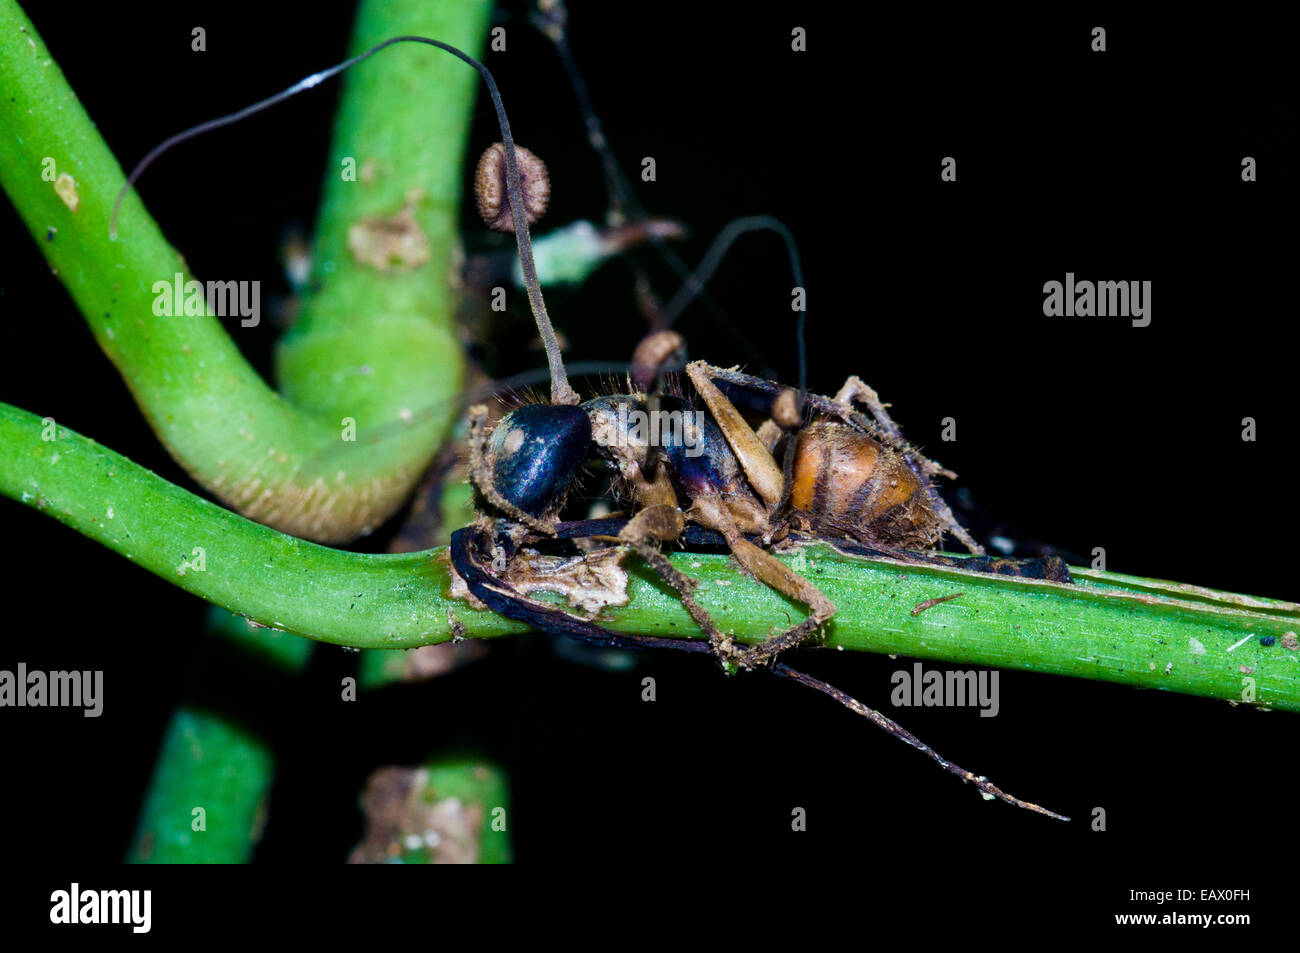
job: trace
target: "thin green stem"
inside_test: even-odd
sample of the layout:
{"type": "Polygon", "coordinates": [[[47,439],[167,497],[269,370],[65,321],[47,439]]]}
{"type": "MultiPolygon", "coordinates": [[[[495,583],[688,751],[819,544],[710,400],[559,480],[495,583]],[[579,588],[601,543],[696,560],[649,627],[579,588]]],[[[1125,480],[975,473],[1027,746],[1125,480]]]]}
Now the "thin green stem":
{"type": "MultiPolygon", "coordinates": [[[[1295,649],[1300,605],[1087,570],[1076,570],[1078,583],[1068,585],[843,556],[820,545],[789,559],[835,603],[839,611],[826,629],[825,646],[1083,677],[1300,710],[1300,653],[1295,649]],[[960,592],[961,596],[912,615],[918,604],[960,592]]],[[[111,451],[64,429],[52,430],[32,415],[0,404],[0,444],[14,450],[0,465],[0,492],[34,506],[190,592],[255,621],[314,639],[362,648],[405,648],[452,639],[454,621],[470,638],[515,634],[527,628],[451,596],[451,574],[443,551],[394,555],[363,555],[331,549],[272,531],[186,492],[111,451]]],[[[802,617],[801,608],[737,572],[726,557],[675,553],[673,564],[702,582],[695,596],[723,629],[750,644],[802,617]]],[[[605,609],[601,623],[616,632],[689,638],[701,636],[676,597],[630,560],[629,604],[605,609]]]]}

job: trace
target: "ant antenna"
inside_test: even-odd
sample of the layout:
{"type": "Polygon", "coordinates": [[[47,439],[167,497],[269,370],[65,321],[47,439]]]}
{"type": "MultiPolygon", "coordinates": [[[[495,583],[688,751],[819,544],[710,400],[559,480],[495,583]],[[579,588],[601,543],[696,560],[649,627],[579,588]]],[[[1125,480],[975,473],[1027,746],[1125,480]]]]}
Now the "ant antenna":
{"type": "MultiPolygon", "coordinates": [[[[756,215],[737,218],[725,226],[716,238],[697,267],[663,310],[664,327],[670,327],[694,298],[699,295],[731,247],[740,236],[753,231],[772,231],[781,237],[785,243],[795,287],[805,288],[800,256],[792,233],[784,223],[770,215],[756,215]]],[[[800,405],[806,390],[807,365],[805,332],[806,311],[801,309],[798,313],[796,327],[798,371],[798,390],[800,405]]]]}
{"type": "Polygon", "coordinates": [[[415,42],[433,46],[455,56],[477,70],[487,86],[501,131],[506,169],[506,187],[527,295],[547,356],[551,380],[552,402],[556,404],[579,404],[579,398],[568,382],[558,342],[547,312],[536,272],[520,183],[516,149],[507,117],[495,80],[487,67],[457,48],[434,39],[409,35],[403,35],[388,39],[366,51],[325,70],[313,74],[277,94],[228,115],[205,122],[172,136],[154,148],[132,170],[116,198],[110,219],[110,239],[117,240],[116,224],[119,208],[127,191],[154,160],[173,146],[203,133],[238,121],[315,86],[376,54],[387,47],[402,42],[415,42]]]}

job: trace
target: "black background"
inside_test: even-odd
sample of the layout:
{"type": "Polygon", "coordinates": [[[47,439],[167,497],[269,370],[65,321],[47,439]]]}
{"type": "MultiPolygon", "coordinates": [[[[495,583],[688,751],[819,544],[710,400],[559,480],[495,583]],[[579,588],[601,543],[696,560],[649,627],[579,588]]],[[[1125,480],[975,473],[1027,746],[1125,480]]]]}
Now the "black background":
{"type": "MultiPolygon", "coordinates": [[[[977,504],[1020,533],[1080,555],[1104,546],[1109,569],[1282,598],[1297,595],[1284,548],[1294,539],[1292,369],[1295,108],[1278,31],[1266,23],[1139,21],[1107,13],[950,16],[927,7],[911,16],[741,4],[573,2],[572,43],[614,148],[634,178],[642,156],[656,157],[658,182],[636,184],[643,205],[692,227],[681,253],[694,263],[723,224],[741,214],[769,213],[787,222],[800,242],[809,287],[809,386],[826,394],[857,372],[885,396],[909,436],[956,470],[977,504]],[[1082,278],[1152,280],[1153,323],[1043,317],[1041,285],[1070,271],[1082,278]],[[1260,182],[1240,182],[1241,156],[1257,157],[1260,182]],[[957,156],[958,183],[939,182],[939,160],[957,156]],[[793,25],[808,27],[808,53],[789,51],[793,25]],[[1090,28],[1107,26],[1109,51],[1090,52],[1090,28]],[[940,444],[941,418],[956,417],[959,440],[940,444]],[[1258,442],[1240,440],[1244,416],[1258,420],[1258,442]]],[[[954,709],[902,710],[899,720],[942,752],[1016,793],[1076,816],[1069,826],[992,803],[823,698],[757,675],[726,680],[703,659],[647,656],[635,672],[611,673],[561,660],[541,636],[496,643],[489,659],[425,686],[388,689],[353,706],[338,703],[338,679],[352,657],[324,645],[299,689],[254,703],[285,749],[260,862],[337,864],[361,834],[355,800],[364,776],[378,764],[415,762],[446,745],[478,747],[509,769],[516,860],[533,865],[674,867],[747,858],[796,863],[800,878],[846,861],[888,881],[929,865],[1090,878],[1116,888],[1151,888],[1137,872],[1194,862],[1219,873],[1263,875],[1288,820],[1295,716],[1085,681],[1003,671],[999,717],[954,709]],[[658,702],[639,701],[642,675],[657,676],[658,702]],[[790,832],[791,807],[808,809],[808,832],[790,832]],[[1089,830],[1092,807],[1106,807],[1108,831],[1089,830]]],[[[105,669],[106,714],[94,721],[70,711],[5,711],[7,855],[18,860],[112,863],[124,855],[167,717],[183,694],[204,605],[29,509],[1,502],[8,609],[0,667],[105,669]]],[[[348,5],[216,4],[78,10],[38,4],[28,12],[112,149],[127,165],[175,130],[243,106],[344,57],[350,24],[348,5]],[[207,27],[208,52],[190,52],[191,26],[207,27]]],[[[311,226],[338,84],[176,150],[155,164],[140,187],[146,203],[196,274],[262,278],[264,289],[285,291],[276,252],[286,225],[311,226]]],[[[0,398],[89,435],[185,486],[194,487],[160,447],[16,216],[0,210],[3,335],[0,398]]],[[[507,54],[489,54],[519,141],[547,159],[554,185],[547,225],[603,216],[603,181],[557,59],[510,5],[507,54]]],[[[775,237],[744,238],[709,290],[783,379],[796,377],[787,264],[775,237]]],[[[642,331],[626,265],[614,262],[581,287],[547,295],[574,360],[625,360],[642,331]]],[[[869,702],[887,706],[890,674],[907,660],[802,652],[801,664],[869,702]]],[[[724,365],[741,360],[729,335],[696,306],[681,321],[694,355],[724,365]]],[[[276,327],[231,330],[249,359],[268,373],[276,327]]],[[[537,364],[522,341],[499,341],[499,374],[537,364]]],[[[498,138],[485,100],[479,100],[471,149],[498,138]]],[[[675,287],[668,269],[648,251],[639,255],[666,299],[675,287]]],[[[467,213],[463,232],[472,248],[493,244],[467,213]]]]}

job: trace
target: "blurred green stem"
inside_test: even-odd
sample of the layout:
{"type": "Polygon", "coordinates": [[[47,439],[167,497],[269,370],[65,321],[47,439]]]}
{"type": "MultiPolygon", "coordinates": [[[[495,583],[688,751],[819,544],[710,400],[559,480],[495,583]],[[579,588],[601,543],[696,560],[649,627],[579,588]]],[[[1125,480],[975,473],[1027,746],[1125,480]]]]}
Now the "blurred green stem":
{"type": "Polygon", "coordinates": [[[294,677],[308,665],[313,643],[290,635],[251,629],[245,620],[215,608],[210,614],[206,632],[187,681],[186,700],[174,712],[166,730],[127,859],[130,863],[245,863],[251,858],[265,824],[275,769],[275,755],[264,725],[235,716],[251,692],[266,697],[283,697],[294,677]]]}
{"type": "MultiPolygon", "coordinates": [[[[319,284],[277,356],[282,393],[275,393],[249,366],[218,320],[209,314],[155,315],[155,282],[191,279],[182,256],[169,245],[134,191],[123,202],[116,241],[109,236],[109,214],[125,176],[27,17],[13,0],[0,2],[0,183],[166,447],[197,481],[241,514],[303,537],[339,542],[377,526],[400,505],[449,428],[461,382],[461,350],[453,328],[452,269],[465,147],[478,75],[445,52],[403,44],[362,63],[347,75],[329,160],[314,262],[319,284]],[[348,249],[349,230],[401,218],[420,253],[384,270],[362,261],[348,249]],[[439,408],[402,426],[413,410],[439,408]],[[390,433],[391,440],[368,442],[376,432],[390,433]],[[355,422],[355,442],[347,441],[348,420],[355,422]]],[[[481,46],[491,5],[485,0],[430,4],[419,0],[363,3],[352,40],[354,52],[401,31],[429,35],[474,52],[481,46]]],[[[136,109],[147,109],[150,92],[136,91],[136,109]]]]}

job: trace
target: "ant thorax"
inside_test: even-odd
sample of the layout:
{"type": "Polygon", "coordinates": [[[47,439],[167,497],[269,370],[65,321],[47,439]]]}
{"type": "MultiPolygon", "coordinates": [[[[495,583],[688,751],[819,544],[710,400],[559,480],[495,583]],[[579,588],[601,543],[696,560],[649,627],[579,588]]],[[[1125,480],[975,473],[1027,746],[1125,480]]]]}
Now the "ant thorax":
{"type": "Polygon", "coordinates": [[[645,413],[646,397],[641,394],[627,394],[597,397],[585,402],[582,406],[589,414],[593,442],[610,455],[611,459],[624,460],[639,467],[644,464],[649,442],[643,428],[630,426],[634,414],[645,413]]]}
{"type": "Polygon", "coordinates": [[[592,399],[582,405],[589,415],[593,442],[599,450],[600,458],[617,473],[612,491],[616,497],[640,503],[650,500],[676,505],[676,498],[666,480],[647,476],[647,458],[651,445],[646,429],[632,424],[645,410],[646,400],[644,395],[611,395],[592,399]]]}
{"type": "Polygon", "coordinates": [[[673,396],[613,395],[594,399],[582,405],[590,415],[593,440],[603,460],[618,473],[613,492],[618,498],[646,506],[660,503],[683,508],[698,523],[721,532],[736,528],[743,532],[760,534],[768,530],[767,513],[744,474],[723,433],[709,415],[688,400],[673,396]]]}

